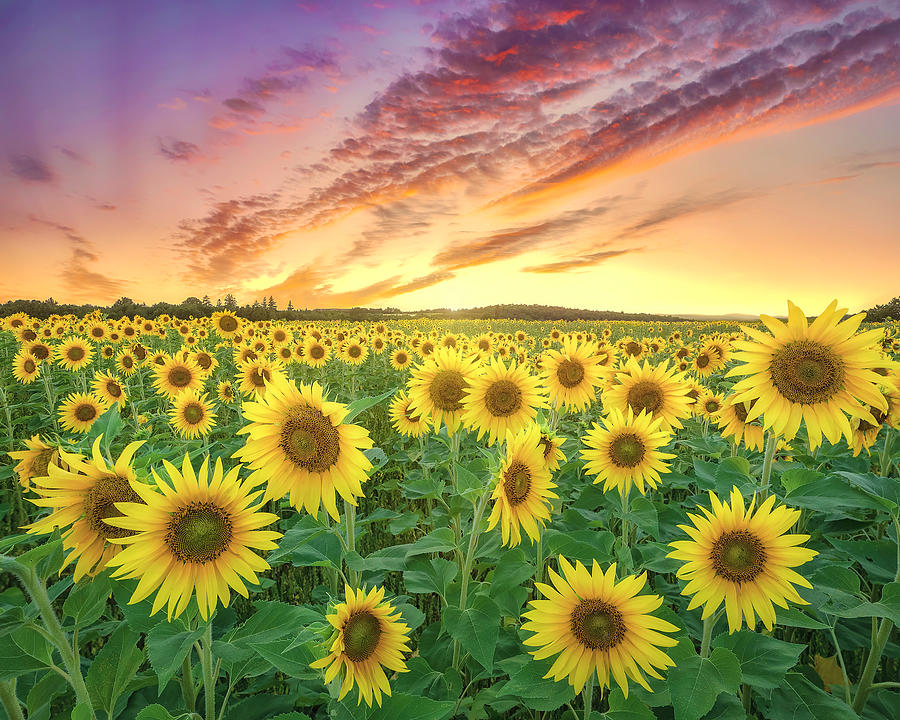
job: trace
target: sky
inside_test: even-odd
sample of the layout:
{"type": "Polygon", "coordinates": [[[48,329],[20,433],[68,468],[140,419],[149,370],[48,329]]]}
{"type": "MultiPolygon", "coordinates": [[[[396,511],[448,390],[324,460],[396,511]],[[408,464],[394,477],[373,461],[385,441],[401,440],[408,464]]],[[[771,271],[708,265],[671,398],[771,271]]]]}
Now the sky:
{"type": "Polygon", "coordinates": [[[762,0],[751,2],[700,0],[416,0],[110,1],[0,0],[0,301],[29,298],[106,304],[122,296],[149,303],[232,293],[241,304],[272,294],[281,307],[395,307],[405,310],[525,303],[632,312],[785,314],[788,298],[814,316],[834,298],[854,312],[900,294],[900,0],[762,0]]]}

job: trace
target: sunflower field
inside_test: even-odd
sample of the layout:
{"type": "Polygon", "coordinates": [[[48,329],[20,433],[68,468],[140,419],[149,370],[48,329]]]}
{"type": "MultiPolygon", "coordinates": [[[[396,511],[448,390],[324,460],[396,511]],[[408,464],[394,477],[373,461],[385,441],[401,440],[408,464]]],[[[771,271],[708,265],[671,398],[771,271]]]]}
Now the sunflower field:
{"type": "Polygon", "coordinates": [[[750,324],[706,323],[440,321],[402,319],[381,323],[248,321],[225,310],[207,318],[6,317],[0,320],[0,479],[0,701],[9,720],[324,720],[442,720],[446,719],[699,720],[891,720],[900,716],[900,439],[900,325],[865,325],[834,302],[812,320],[789,301],[787,322],[766,316],[750,324]]]}

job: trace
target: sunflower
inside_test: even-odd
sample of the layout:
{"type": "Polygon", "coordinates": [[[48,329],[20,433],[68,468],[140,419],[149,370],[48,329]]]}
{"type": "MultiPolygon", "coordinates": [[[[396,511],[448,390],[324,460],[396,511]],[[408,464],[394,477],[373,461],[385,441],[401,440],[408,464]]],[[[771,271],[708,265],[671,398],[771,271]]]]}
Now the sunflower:
{"type": "Polygon", "coordinates": [[[23,384],[29,384],[34,382],[40,374],[40,362],[32,354],[20,350],[13,358],[12,371],[13,375],[17,381],[23,384]]]}
{"type": "Polygon", "coordinates": [[[336,605],[334,613],[325,617],[335,630],[329,641],[327,656],[309,664],[314,669],[326,668],[324,682],[329,684],[345,668],[338,699],[342,699],[356,684],[358,688],[358,705],[364,699],[370,708],[373,700],[381,707],[382,692],[389,697],[392,693],[383,666],[395,672],[407,672],[402,653],[409,652],[409,627],[402,620],[401,614],[388,601],[384,601],[384,588],[373,587],[368,593],[345,584],[345,602],[336,605]]]}
{"type": "Polygon", "coordinates": [[[404,435],[415,437],[419,437],[428,432],[429,426],[428,419],[409,410],[410,401],[405,392],[401,390],[393,398],[390,405],[389,414],[393,425],[398,432],[404,435]]]}
{"type": "Polygon", "coordinates": [[[120,379],[110,373],[97,371],[95,374],[95,378],[92,383],[92,393],[97,397],[103,399],[106,403],[111,404],[118,402],[122,408],[127,400],[127,395],[120,379]]]}
{"type": "Polygon", "coordinates": [[[286,327],[282,325],[278,325],[271,330],[270,337],[273,346],[278,347],[284,346],[290,344],[293,339],[293,333],[286,327]]]}
{"type": "Polygon", "coordinates": [[[739,445],[742,439],[747,449],[761,451],[764,445],[764,432],[759,420],[748,421],[749,410],[756,401],[750,401],[749,403],[737,401],[733,394],[725,398],[716,420],[717,425],[721,430],[722,438],[733,438],[734,444],[739,445]]]}
{"type": "Polygon", "coordinates": [[[616,384],[602,394],[602,401],[605,409],[618,409],[624,413],[628,407],[636,414],[645,411],[655,419],[661,419],[661,429],[683,428],[679,420],[691,416],[691,404],[687,395],[690,388],[673,369],[668,369],[668,363],[664,361],[661,365],[651,366],[646,360],[641,366],[632,358],[626,364],[624,369],[616,373],[616,384]]]}
{"type": "Polygon", "coordinates": [[[723,396],[710,390],[705,390],[699,397],[695,404],[695,412],[702,417],[707,418],[712,421],[716,420],[725,403],[723,396]]]}
{"type": "Polygon", "coordinates": [[[190,439],[208,435],[215,422],[215,416],[212,403],[206,400],[206,394],[200,395],[198,390],[185,390],[174,398],[172,408],[169,412],[170,424],[181,437],[190,439]]]}
{"type": "Polygon", "coordinates": [[[219,363],[217,359],[210,353],[204,350],[197,350],[190,354],[190,356],[200,367],[203,372],[208,374],[215,370],[219,363]]]}
{"type": "Polygon", "coordinates": [[[30,486],[32,478],[47,476],[49,465],[55,465],[67,470],[67,465],[60,457],[59,448],[46,444],[40,435],[34,434],[30,440],[24,440],[27,449],[8,453],[11,459],[19,461],[14,469],[21,486],[27,490],[30,486]]]}
{"type": "Polygon", "coordinates": [[[200,389],[205,379],[205,375],[197,363],[190,358],[182,359],[166,357],[162,365],[154,366],[155,379],[154,384],[159,394],[164,395],[169,398],[173,398],[183,391],[190,389],[200,389]]]}
{"type": "Polygon", "coordinates": [[[537,377],[531,375],[525,367],[512,362],[509,368],[501,360],[494,358],[482,374],[472,379],[463,400],[462,421],[469,427],[477,430],[477,441],[488,432],[488,445],[493,445],[508,432],[516,433],[535,419],[538,407],[548,407],[537,377]]]}
{"type": "Polygon", "coordinates": [[[31,354],[38,362],[50,361],[53,354],[53,348],[49,345],[43,342],[38,341],[34,341],[23,346],[27,353],[31,354]]]}
{"type": "Polygon", "coordinates": [[[62,427],[72,432],[87,433],[96,419],[106,411],[105,402],[95,396],[82,393],[71,393],[60,405],[58,410],[59,422],[62,427]]]}
{"type": "Polygon", "coordinates": [[[231,382],[229,381],[221,381],[217,387],[217,395],[219,400],[223,403],[227,404],[233,402],[235,399],[235,392],[231,382]]]}
{"type": "Polygon", "coordinates": [[[224,338],[230,338],[240,331],[241,327],[241,320],[228,310],[217,312],[212,315],[212,325],[218,335],[224,338]]]}
{"type": "Polygon", "coordinates": [[[311,367],[317,368],[322,366],[328,361],[330,353],[330,348],[318,340],[313,337],[309,337],[304,344],[303,349],[304,353],[303,360],[311,367]]]}
{"type": "Polygon", "coordinates": [[[545,676],[558,681],[567,676],[569,684],[579,693],[594,671],[601,687],[610,687],[610,673],[627,699],[629,678],[650,690],[643,673],[657,679],[662,679],[657,670],[676,665],[660,648],[677,646],[677,640],[661,633],[678,631],[678,627],[651,614],[662,605],[663,597],[656,595],[636,595],[646,584],[646,572],[638,576],[630,575],[616,583],[616,563],[612,564],[604,573],[595,559],[590,571],[577,560],[574,567],[561,555],[559,561],[562,577],[550,567],[549,573],[553,586],[542,583],[535,584],[546,599],[531,601],[522,629],[535,633],[523,642],[538,649],[529,651],[537,660],[560,654],[545,676]]]}
{"type": "Polygon", "coordinates": [[[474,340],[474,350],[483,356],[489,356],[493,348],[493,340],[491,336],[487,334],[482,334],[474,340]]]}
{"type": "Polygon", "coordinates": [[[850,440],[851,427],[845,414],[872,422],[873,418],[866,408],[866,404],[885,410],[887,403],[877,387],[881,379],[874,369],[884,364],[874,346],[884,330],[878,329],[855,334],[866,313],[860,313],[842,322],[846,309],[838,309],[835,299],[810,326],[799,307],[788,301],[789,319],[787,324],[765,315],[760,318],[773,335],[742,325],[743,331],[753,339],[747,342],[736,342],[736,359],[744,363],[728,371],[727,375],[746,375],[733,386],[737,401],[756,400],[748,419],[762,417],[762,425],[789,440],[795,436],[802,421],[806,425],[811,450],[819,446],[823,435],[833,444],[843,435],[850,440]]]}
{"type": "Polygon", "coordinates": [[[603,373],[597,357],[593,355],[594,343],[577,344],[574,340],[565,338],[561,350],[548,350],[541,362],[542,376],[549,393],[550,401],[554,407],[565,409],[585,409],[596,400],[595,387],[601,384],[603,373]]]}
{"type": "Polygon", "coordinates": [[[237,432],[248,435],[245,446],[233,456],[244,461],[253,472],[248,478],[257,485],[267,483],[265,499],[280,498],[289,492],[291,505],[298,509],[302,506],[312,515],[317,515],[320,502],[335,521],[339,519],[335,496],[335,490],[348,502],[355,505],[356,498],[363,495],[361,484],[367,480],[367,472],[373,467],[361,450],[373,446],[368,431],[361,426],[342,423],[349,411],[345,405],[324,400],[322,386],[318,383],[298,385],[278,374],[268,386],[265,395],[243,405],[244,419],[251,421],[237,432]]]}
{"type": "Polygon", "coordinates": [[[652,489],[656,488],[660,480],[660,473],[670,472],[670,468],[662,461],[676,457],[675,455],[658,450],[669,442],[671,436],[662,426],[661,418],[654,419],[643,410],[636,418],[629,406],[625,415],[615,408],[602,420],[603,426],[594,423],[592,428],[582,440],[587,447],[581,451],[585,474],[597,475],[594,484],[604,483],[604,493],[616,486],[623,497],[626,497],[633,483],[643,496],[645,482],[652,489]]]}
{"type": "Polygon", "coordinates": [[[75,371],[79,370],[91,363],[93,356],[93,351],[88,343],[80,337],[69,337],[62,342],[56,349],[57,364],[68,370],[75,371]]]}
{"type": "Polygon", "coordinates": [[[368,355],[368,349],[366,345],[356,340],[351,340],[340,347],[340,355],[343,362],[357,366],[362,365],[368,355]]]}
{"type": "Polygon", "coordinates": [[[239,382],[239,391],[247,396],[263,397],[267,390],[267,383],[271,382],[277,377],[283,377],[283,365],[280,360],[269,360],[258,358],[238,365],[235,377],[239,382]]]}
{"type": "Polygon", "coordinates": [[[390,362],[394,370],[402,370],[408,367],[412,363],[412,358],[408,352],[408,351],[403,348],[398,348],[391,353],[390,362]]]}
{"type": "Polygon", "coordinates": [[[420,343],[416,349],[420,356],[424,359],[433,355],[435,351],[435,345],[433,341],[426,339],[420,343]]]}
{"type": "Polygon", "coordinates": [[[566,457],[561,447],[565,442],[567,438],[557,435],[553,430],[541,425],[541,434],[540,443],[545,466],[551,473],[560,468],[560,461],[565,461],[566,457]]]}
{"type": "Polygon", "coordinates": [[[95,342],[100,342],[108,336],[109,332],[108,324],[103,321],[97,321],[88,326],[87,334],[90,339],[95,342]]]}
{"type": "Polygon", "coordinates": [[[776,620],[773,604],[787,609],[786,600],[808,605],[798,594],[793,585],[811,588],[810,583],[791,568],[807,562],[817,555],[816,551],[797,546],[809,539],[809,535],[784,533],[799,519],[801,512],[784,506],[773,508],[777,498],[771,494],[754,512],[755,496],[747,509],[738,487],[732,487],[731,505],[721,503],[715,493],[710,492],[712,512],[700,506],[704,516],[688,514],[694,526],[678,525],[691,539],[669,543],[675,549],[667,555],[685,563],[677,572],[677,576],[688,581],[681,594],[693,596],[687,610],[704,605],[702,619],[708,618],[725,602],[730,634],[741,629],[743,617],[752,631],[756,624],[754,613],[758,614],[767,629],[772,630],[776,620]]]}
{"type": "Polygon", "coordinates": [[[166,604],[169,619],[181,615],[195,593],[201,617],[205,621],[213,614],[220,598],[224,607],[229,605],[231,588],[246,598],[248,593],[242,578],[258,585],[257,573],[269,569],[269,564],[252,550],[273,550],[281,533],[259,529],[277,521],[277,515],[258,511],[262,504],[251,483],[238,479],[240,465],[224,474],[221,459],[217,459],[210,478],[208,456],[196,474],[186,453],[180,472],[170,461],[162,460],[172,485],[152,470],[159,491],[132,481],[131,487],[143,502],[126,501],[115,504],[122,517],[110,518],[107,523],[129,534],[114,540],[125,547],[108,564],[115,569],[112,577],[141,578],[128,604],[138,603],[157,590],[150,615],[155,614],[166,604]]]}
{"type": "Polygon", "coordinates": [[[421,364],[414,369],[408,383],[411,410],[422,415],[430,415],[436,432],[444,423],[450,436],[458,429],[462,421],[463,401],[466,390],[477,375],[479,370],[477,359],[471,356],[467,357],[453,348],[443,347],[438,349],[421,364]]]}
{"type": "Polygon", "coordinates": [[[521,544],[521,528],[535,541],[539,538],[540,529],[538,523],[544,524],[550,517],[550,499],[559,498],[551,489],[557,486],[552,482],[550,470],[544,460],[544,448],[541,442],[541,432],[538,425],[532,424],[516,433],[508,432],[506,438],[506,455],[499,472],[495,477],[496,486],[491,497],[495,502],[488,522],[487,531],[492,530],[500,522],[502,543],[511,547],[521,544]]]}
{"type": "Polygon", "coordinates": [[[121,515],[114,503],[126,501],[140,502],[140,498],[134,490],[134,486],[140,487],[131,464],[134,454],[144,441],[131,442],[122,452],[111,469],[100,451],[101,434],[93,443],[91,459],[87,460],[80,455],[60,451],[60,465],[50,463],[47,467],[48,476],[34,478],[33,490],[41,497],[29,500],[36,505],[51,508],[53,512],[24,527],[31,534],[49,533],[56,527],[67,528],[62,534],[63,548],[69,552],[62,567],[76,561],[73,580],[77,582],[85,575],[101,571],[110,559],[118,553],[119,547],[109,541],[131,535],[131,531],[111,526],[105,521],[121,515]]]}
{"type": "Polygon", "coordinates": [[[710,349],[702,348],[690,362],[689,368],[691,372],[701,378],[710,376],[714,370],[718,367],[718,361],[716,357],[710,349]]]}

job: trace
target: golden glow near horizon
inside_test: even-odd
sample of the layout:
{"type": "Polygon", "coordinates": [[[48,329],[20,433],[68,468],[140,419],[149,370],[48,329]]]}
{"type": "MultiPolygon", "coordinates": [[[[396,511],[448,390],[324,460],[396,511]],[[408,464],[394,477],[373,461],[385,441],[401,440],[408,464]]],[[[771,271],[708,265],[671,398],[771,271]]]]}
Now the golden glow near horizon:
{"type": "MultiPolygon", "coordinates": [[[[38,62],[34,45],[61,36],[66,11],[49,19],[23,13],[0,36],[16,76],[12,86],[24,99],[1,136],[8,164],[0,179],[0,238],[4,252],[0,299],[55,297],[59,301],[108,303],[123,295],[149,303],[207,294],[215,300],[231,291],[241,303],[273,294],[282,307],[394,306],[405,310],[518,303],[675,314],[781,313],[787,296],[805,307],[823,306],[836,295],[854,311],[896,296],[896,267],[900,266],[900,172],[897,19],[874,2],[866,19],[836,6],[827,17],[767,14],[753,48],[727,43],[725,27],[713,23],[669,47],[668,65],[646,61],[669,10],[606,9],[635,31],[607,43],[600,17],[587,6],[576,22],[554,15],[528,19],[504,2],[467,19],[479,33],[449,19],[470,12],[462,3],[369,11],[364,24],[378,33],[342,27],[335,10],[266,10],[252,19],[224,9],[221,24],[241,29],[230,56],[211,40],[191,48],[188,35],[130,59],[161,69],[139,98],[117,94],[108,54],[75,51],[90,46],[91,33],[70,39],[81,76],[38,62]],[[806,46],[809,28],[829,36],[828,48],[806,46]],[[273,19],[280,20],[281,35],[254,49],[273,19]],[[789,49],[793,61],[772,65],[775,46],[789,49]],[[39,105],[36,90],[44,90],[51,101],[39,105]],[[178,63],[193,52],[202,63],[178,63]],[[762,73],[752,60],[770,57],[762,73]]],[[[167,30],[153,12],[144,29],[148,42],[167,30]]],[[[185,29],[204,20],[183,8],[185,29]]]]}

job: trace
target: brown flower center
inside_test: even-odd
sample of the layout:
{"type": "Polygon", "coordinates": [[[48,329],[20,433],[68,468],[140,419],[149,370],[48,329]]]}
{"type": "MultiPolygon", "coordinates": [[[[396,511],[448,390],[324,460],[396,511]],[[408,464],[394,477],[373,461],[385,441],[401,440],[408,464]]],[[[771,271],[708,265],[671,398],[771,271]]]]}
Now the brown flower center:
{"type": "Polygon", "coordinates": [[[625,351],[628,355],[633,356],[640,355],[642,351],[642,346],[638,343],[634,341],[629,341],[625,346],[625,351]]]}
{"type": "Polygon", "coordinates": [[[770,370],[773,383],[784,398],[791,402],[803,404],[815,404],[828,401],[844,387],[845,373],[843,360],[829,347],[819,342],[808,340],[798,340],[787,344],[775,353],[771,361],[770,370]]]}
{"type": "Polygon", "coordinates": [[[352,358],[359,358],[362,352],[361,346],[353,345],[348,348],[348,356],[352,358]]]}
{"type": "Polygon", "coordinates": [[[238,327],[237,321],[234,317],[227,315],[220,317],[218,323],[219,329],[225,332],[231,332],[235,331],[238,327]]]}
{"type": "Polygon", "coordinates": [[[280,446],[290,460],[296,465],[310,472],[324,472],[337,463],[340,452],[340,436],[336,427],[319,410],[309,407],[301,407],[290,410],[282,425],[280,446]]]}
{"type": "Polygon", "coordinates": [[[188,424],[193,425],[199,424],[204,419],[205,415],[204,407],[201,404],[194,402],[186,404],[182,411],[183,418],[188,424]]]}
{"type": "Polygon", "coordinates": [[[461,409],[464,390],[468,385],[463,375],[455,370],[438,370],[431,382],[429,388],[429,394],[434,406],[443,411],[453,412],[461,409]]]}
{"type": "Polygon", "coordinates": [[[73,362],[77,362],[81,360],[85,357],[85,352],[83,348],[79,346],[74,346],[67,349],[66,355],[69,360],[73,362]]]}
{"type": "Polygon", "coordinates": [[[751,582],[763,572],[767,556],[765,548],[758,536],[747,530],[735,530],[724,533],[714,542],[710,552],[710,559],[716,574],[725,579],[736,583],[751,582]]]}
{"type": "Polygon", "coordinates": [[[519,461],[514,461],[504,473],[504,490],[508,503],[514,506],[520,504],[527,498],[531,483],[531,472],[529,468],[526,464],[519,461]]]}
{"type": "Polygon", "coordinates": [[[115,527],[106,523],[105,519],[123,516],[115,507],[116,502],[132,502],[139,503],[143,502],[131,487],[127,479],[114,475],[107,475],[98,479],[93,486],[85,494],[83,502],[83,509],[86,522],[93,532],[104,539],[128,537],[135,534],[132,530],[115,527]]]}
{"type": "Polygon", "coordinates": [[[643,380],[636,383],[629,389],[627,396],[627,401],[636,416],[643,410],[646,410],[649,415],[659,410],[663,404],[663,394],[659,385],[652,381],[643,380]]]}
{"type": "Polygon", "coordinates": [[[520,409],[522,405],[522,391],[516,384],[508,380],[499,380],[489,386],[485,394],[485,405],[489,413],[496,417],[503,417],[511,415],[520,409]]]}
{"type": "Polygon", "coordinates": [[[97,408],[93,405],[88,403],[84,403],[77,406],[74,411],[75,418],[82,422],[88,422],[94,420],[97,415],[97,408]]]}
{"type": "Polygon", "coordinates": [[[174,557],[182,563],[194,563],[203,564],[211,562],[221,555],[230,545],[233,535],[233,527],[231,515],[228,511],[209,501],[195,501],[178,509],[171,517],[164,540],[174,557]]]}
{"type": "Polygon", "coordinates": [[[643,441],[636,435],[632,433],[627,433],[618,436],[610,445],[609,455],[613,463],[618,467],[634,467],[640,464],[644,457],[645,451],[645,447],[643,441]]]}
{"type": "Polygon", "coordinates": [[[701,353],[696,360],[696,364],[698,368],[703,369],[707,367],[710,363],[710,357],[705,353],[701,353]]]}
{"type": "Polygon", "coordinates": [[[25,372],[29,374],[34,373],[36,369],[36,365],[34,361],[30,358],[26,358],[23,364],[23,368],[25,372]]]}
{"type": "Polygon", "coordinates": [[[192,374],[186,367],[173,367],[168,373],[167,378],[170,385],[181,388],[189,385],[192,379],[192,374]]]}
{"type": "Polygon", "coordinates": [[[565,358],[558,366],[556,371],[557,379],[562,386],[566,388],[573,388],[579,385],[585,377],[585,371],[582,364],[565,358]]]}
{"type": "Polygon", "coordinates": [[[587,599],[580,602],[573,610],[570,617],[570,627],[571,631],[579,642],[590,650],[608,650],[622,642],[626,634],[626,627],[621,612],[612,604],[596,599],[587,599]]]}
{"type": "Polygon", "coordinates": [[[377,649],[382,630],[380,620],[367,610],[354,612],[344,623],[342,631],[344,646],[344,651],[348,659],[354,662],[362,662],[369,658],[377,649]]]}

